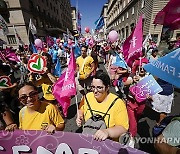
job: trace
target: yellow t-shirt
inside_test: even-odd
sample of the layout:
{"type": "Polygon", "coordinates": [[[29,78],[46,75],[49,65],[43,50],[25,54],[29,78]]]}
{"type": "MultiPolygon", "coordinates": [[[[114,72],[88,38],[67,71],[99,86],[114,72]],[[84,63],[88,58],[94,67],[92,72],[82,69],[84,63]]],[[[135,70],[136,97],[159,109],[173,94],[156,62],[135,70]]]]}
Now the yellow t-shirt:
{"type": "Polygon", "coordinates": [[[55,100],[54,95],[52,93],[52,86],[54,85],[50,84],[44,84],[43,82],[42,86],[42,90],[44,95],[42,96],[47,100],[55,100]]]}
{"type": "MultiPolygon", "coordinates": [[[[115,126],[120,125],[118,126],[123,126],[127,131],[129,127],[129,121],[126,106],[124,102],[120,99],[117,99],[115,103],[108,112],[104,119],[107,127],[109,128],[115,126]]],[[[109,93],[107,100],[101,103],[98,103],[95,98],[93,93],[91,92],[87,94],[87,99],[93,112],[93,114],[98,114],[102,116],[105,114],[111,104],[117,96],[111,93],[109,93]]],[[[87,121],[91,116],[91,114],[86,102],[83,98],[80,104],[80,110],[82,110],[84,114],[85,121],[87,121]]]]}
{"type": "Polygon", "coordinates": [[[77,58],[76,63],[79,67],[79,78],[82,79],[86,79],[87,78],[86,74],[88,74],[88,76],[91,72],[91,65],[94,61],[92,57],[90,56],[86,56],[88,57],[84,58],[81,56],[77,58]],[[83,65],[83,63],[84,64],[84,68],[83,65]],[[84,63],[85,62],[85,65],[84,63]]]}
{"type": "Polygon", "coordinates": [[[54,100],[55,100],[55,98],[53,94],[52,93],[52,88],[53,84],[48,77],[42,77],[41,79],[36,82],[36,86],[42,86],[43,96],[46,100],[51,100],[49,101],[54,100]]]}
{"type": "Polygon", "coordinates": [[[31,114],[28,110],[26,106],[21,109],[19,113],[19,121],[20,123],[19,128],[23,130],[41,130],[49,124],[52,124],[57,127],[59,124],[63,124],[64,122],[63,118],[61,117],[60,113],[56,108],[55,106],[49,103],[43,102],[41,102],[41,105],[39,110],[31,114]]]}

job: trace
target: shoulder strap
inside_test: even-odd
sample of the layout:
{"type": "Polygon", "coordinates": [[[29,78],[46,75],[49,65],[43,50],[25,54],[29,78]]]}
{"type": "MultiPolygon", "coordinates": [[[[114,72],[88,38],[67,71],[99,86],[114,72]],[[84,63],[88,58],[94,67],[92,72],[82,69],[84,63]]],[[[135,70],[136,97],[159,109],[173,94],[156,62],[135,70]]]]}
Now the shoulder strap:
{"type": "MultiPolygon", "coordinates": [[[[103,118],[104,119],[108,112],[115,103],[116,101],[119,97],[118,97],[113,100],[115,101],[113,101],[104,115],[103,118]]],[[[85,94],[85,98],[89,109],[92,116],[93,116],[93,113],[89,103],[87,99],[87,96],[85,94]]]]}
{"type": "Polygon", "coordinates": [[[115,98],[114,100],[111,104],[106,112],[103,117],[103,119],[104,119],[108,112],[115,103],[116,101],[119,97],[115,98]]]}
{"type": "Polygon", "coordinates": [[[86,93],[85,96],[84,96],[86,100],[88,107],[92,116],[93,116],[93,113],[89,103],[87,99],[86,93]]]}

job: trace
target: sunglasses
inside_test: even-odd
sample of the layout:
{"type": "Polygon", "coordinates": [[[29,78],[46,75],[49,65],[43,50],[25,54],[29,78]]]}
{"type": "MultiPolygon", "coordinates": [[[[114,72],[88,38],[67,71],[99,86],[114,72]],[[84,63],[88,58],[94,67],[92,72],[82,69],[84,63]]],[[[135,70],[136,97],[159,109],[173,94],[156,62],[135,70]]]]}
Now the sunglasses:
{"type": "Polygon", "coordinates": [[[98,92],[102,92],[104,88],[103,86],[99,86],[95,87],[96,86],[90,86],[91,91],[95,91],[95,88],[98,92]]]}
{"type": "Polygon", "coordinates": [[[27,101],[28,97],[32,98],[36,96],[38,93],[37,91],[33,91],[28,94],[30,95],[24,95],[20,97],[19,96],[19,101],[27,101]]]}

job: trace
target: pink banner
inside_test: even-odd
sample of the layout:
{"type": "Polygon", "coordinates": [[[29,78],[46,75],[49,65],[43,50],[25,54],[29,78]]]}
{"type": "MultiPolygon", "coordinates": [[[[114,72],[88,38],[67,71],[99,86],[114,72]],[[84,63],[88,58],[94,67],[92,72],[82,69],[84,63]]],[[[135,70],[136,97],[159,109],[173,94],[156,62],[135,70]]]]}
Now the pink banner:
{"type": "Polygon", "coordinates": [[[86,154],[84,153],[93,154],[119,154],[117,153],[124,154],[143,154],[146,153],[126,146],[121,145],[117,142],[112,141],[107,139],[107,140],[100,142],[97,141],[92,138],[92,136],[75,133],[63,132],[59,131],[52,135],[47,134],[45,131],[22,131],[18,130],[14,132],[12,132],[0,131],[0,153],[9,154],[27,153],[38,154],[63,154],[61,153],[70,154],[86,154]]]}

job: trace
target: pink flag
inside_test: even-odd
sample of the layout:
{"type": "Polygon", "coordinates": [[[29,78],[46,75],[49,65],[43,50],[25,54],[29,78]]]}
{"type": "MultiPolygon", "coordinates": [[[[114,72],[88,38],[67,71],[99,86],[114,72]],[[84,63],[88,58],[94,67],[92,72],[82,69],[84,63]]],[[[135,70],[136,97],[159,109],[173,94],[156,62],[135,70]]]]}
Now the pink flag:
{"type": "Polygon", "coordinates": [[[141,15],[137,24],[136,25],[135,29],[133,30],[131,34],[126,40],[123,45],[123,52],[125,60],[129,66],[132,66],[133,61],[142,55],[142,46],[143,38],[142,21],[142,15],[141,15]]]}
{"type": "Polygon", "coordinates": [[[164,8],[159,12],[157,14],[154,20],[154,24],[158,24],[163,25],[170,28],[171,29],[176,30],[174,29],[179,29],[180,27],[180,1],[178,0],[170,0],[164,8]]]}
{"type": "Polygon", "coordinates": [[[16,62],[20,61],[16,54],[12,52],[8,54],[7,53],[6,58],[11,61],[16,61],[16,62]]]}
{"type": "Polygon", "coordinates": [[[70,97],[74,95],[76,95],[76,91],[75,74],[76,65],[75,60],[74,53],[73,51],[71,52],[70,61],[67,70],[63,73],[55,84],[54,83],[53,90],[53,94],[61,106],[62,106],[64,115],[67,116],[67,110],[70,105],[70,101],[71,101],[70,97]]]}

